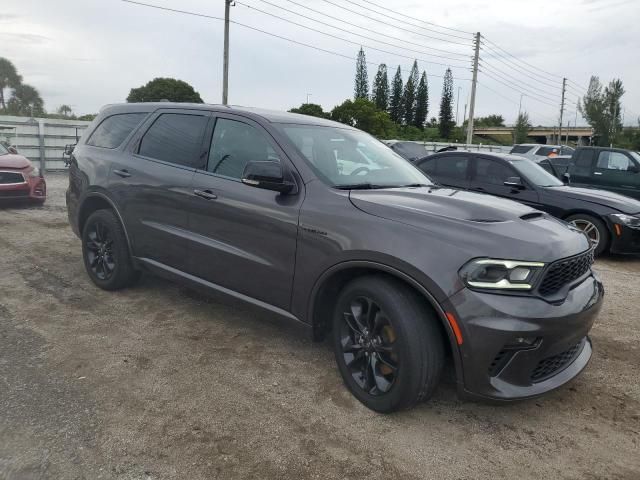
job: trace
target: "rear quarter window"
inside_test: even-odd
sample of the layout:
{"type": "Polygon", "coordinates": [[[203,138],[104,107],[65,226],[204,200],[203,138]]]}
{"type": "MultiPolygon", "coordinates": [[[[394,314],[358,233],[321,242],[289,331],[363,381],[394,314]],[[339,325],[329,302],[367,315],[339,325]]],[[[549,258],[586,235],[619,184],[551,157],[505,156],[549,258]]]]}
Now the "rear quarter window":
{"type": "Polygon", "coordinates": [[[112,149],[119,147],[129,135],[142,121],[147,115],[147,113],[127,113],[125,114],[116,114],[108,117],[101,122],[88,139],[87,144],[93,146],[112,149]]]}

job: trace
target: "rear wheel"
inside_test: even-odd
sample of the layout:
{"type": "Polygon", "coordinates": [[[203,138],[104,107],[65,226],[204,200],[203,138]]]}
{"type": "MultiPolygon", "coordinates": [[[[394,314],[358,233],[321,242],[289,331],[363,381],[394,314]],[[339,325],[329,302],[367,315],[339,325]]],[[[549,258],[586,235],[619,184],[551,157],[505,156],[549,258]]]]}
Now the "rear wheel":
{"type": "Polygon", "coordinates": [[[444,356],[443,339],[434,314],[414,292],[396,280],[381,276],[371,276],[357,279],[348,284],[341,293],[334,316],[333,327],[333,340],[337,364],[344,381],[352,394],[368,408],[383,413],[409,408],[432,395],[439,381],[443,366],[444,356]]]}
{"type": "Polygon", "coordinates": [[[599,256],[607,250],[610,238],[609,232],[605,224],[599,219],[590,215],[579,213],[566,218],[566,221],[584,232],[589,239],[594,250],[595,255],[599,256]]]}
{"type": "Polygon", "coordinates": [[[92,281],[99,287],[106,290],[115,290],[124,288],[134,283],[140,277],[140,273],[134,269],[131,259],[127,241],[123,228],[113,211],[109,210],[97,210],[91,214],[85,223],[82,236],[82,248],[85,267],[92,281]]]}

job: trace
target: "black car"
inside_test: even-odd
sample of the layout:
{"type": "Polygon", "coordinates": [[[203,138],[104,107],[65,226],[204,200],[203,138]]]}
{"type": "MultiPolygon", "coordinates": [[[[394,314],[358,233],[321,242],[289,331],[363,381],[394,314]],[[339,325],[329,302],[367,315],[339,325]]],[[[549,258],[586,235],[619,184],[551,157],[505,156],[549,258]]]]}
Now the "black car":
{"type": "Polygon", "coordinates": [[[412,161],[412,162],[422,158],[428,155],[428,153],[423,144],[418,143],[410,141],[395,141],[388,145],[393,151],[407,160],[412,161]]]}
{"type": "Polygon", "coordinates": [[[442,185],[494,195],[515,200],[569,222],[586,233],[593,244],[596,255],[609,251],[614,253],[633,254],[640,253],[640,201],[608,191],[568,186],[531,160],[509,154],[462,152],[449,152],[425,157],[415,164],[430,177],[442,185]]]}
{"type": "Polygon", "coordinates": [[[70,225],[80,238],[87,276],[101,289],[114,290],[133,284],[144,270],[240,300],[310,327],[315,339],[331,338],[339,371],[354,397],[380,413],[406,408],[428,398],[436,388],[445,362],[453,363],[460,393],[476,397],[509,400],[540,395],[567,383],[584,369],[593,353],[588,334],[602,303],[603,286],[591,268],[593,254],[589,240],[572,226],[527,206],[493,197],[436,186],[423,173],[370,135],[345,125],[310,116],[225,106],[161,103],[109,105],[95,119],[71,154],[67,202],[70,225]]]}

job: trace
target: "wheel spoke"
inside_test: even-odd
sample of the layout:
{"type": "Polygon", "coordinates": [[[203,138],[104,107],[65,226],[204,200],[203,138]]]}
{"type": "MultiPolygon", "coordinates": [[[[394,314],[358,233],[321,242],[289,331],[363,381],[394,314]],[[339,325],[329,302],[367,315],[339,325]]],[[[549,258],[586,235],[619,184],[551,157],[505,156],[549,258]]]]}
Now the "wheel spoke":
{"type": "Polygon", "coordinates": [[[377,360],[385,365],[395,372],[397,370],[397,366],[392,363],[384,358],[384,356],[378,351],[377,350],[374,354],[377,360]]]}
{"type": "Polygon", "coordinates": [[[363,307],[359,300],[354,300],[351,304],[350,308],[351,310],[351,314],[360,332],[362,333],[366,330],[367,326],[363,317],[363,307]]]}
{"type": "Polygon", "coordinates": [[[352,313],[346,312],[343,315],[346,323],[351,330],[357,335],[362,335],[362,329],[361,329],[359,324],[355,319],[355,318],[352,313]]]}
{"type": "Polygon", "coordinates": [[[390,389],[391,383],[379,370],[378,365],[379,358],[375,355],[371,355],[371,360],[370,364],[371,366],[371,370],[375,386],[380,392],[385,393],[390,389]]]}

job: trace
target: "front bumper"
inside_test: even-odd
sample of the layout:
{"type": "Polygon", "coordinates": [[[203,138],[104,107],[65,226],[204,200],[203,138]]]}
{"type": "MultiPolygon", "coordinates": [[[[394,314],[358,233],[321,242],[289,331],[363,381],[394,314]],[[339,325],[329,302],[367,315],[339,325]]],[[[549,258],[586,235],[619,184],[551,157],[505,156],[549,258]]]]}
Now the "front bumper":
{"type": "Polygon", "coordinates": [[[592,274],[568,292],[565,300],[560,304],[553,304],[536,297],[500,295],[463,289],[448,299],[445,308],[454,313],[459,322],[463,340],[460,349],[462,379],[458,379],[462,393],[474,397],[497,400],[514,400],[537,396],[559,387],[574,378],[585,368],[592,354],[591,342],[587,335],[601,307],[604,291],[602,283],[592,274]]]}
{"type": "Polygon", "coordinates": [[[36,176],[38,177],[27,177],[24,183],[12,184],[6,185],[0,184],[0,201],[6,200],[9,201],[18,201],[22,200],[43,202],[46,198],[46,182],[43,177],[36,176]]]}
{"type": "Polygon", "coordinates": [[[611,239],[610,252],[618,254],[640,254],[640,229],[632,228],[622,224],[615,224],[609,221],[609,227],[611,234],[611,239]]]}

